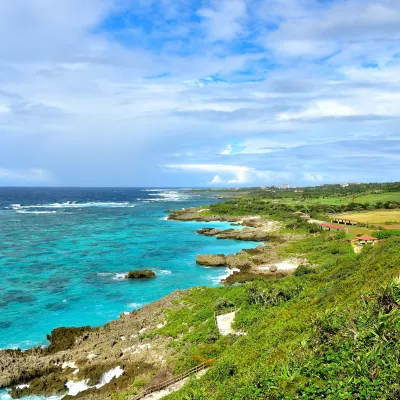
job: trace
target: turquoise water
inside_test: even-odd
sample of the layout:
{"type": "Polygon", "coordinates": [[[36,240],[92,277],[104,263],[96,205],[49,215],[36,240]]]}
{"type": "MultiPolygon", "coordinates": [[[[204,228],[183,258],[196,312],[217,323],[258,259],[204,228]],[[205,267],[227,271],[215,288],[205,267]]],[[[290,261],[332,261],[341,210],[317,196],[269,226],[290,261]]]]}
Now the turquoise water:
{"type": "Polygon", "coordinates": [[[196,253],[234,253],[243,248],[255,247],[258,243],[216,239],[196,234],[196,229],[205,226],[225,228],[232,227],[227,223],[211,223],[179,222],[166,220],[165,210],[209,203],[216,199],[193,196],[184,191],[174,190],[149,191],[142,189],[13,189],[1,188],[0,193],[0,282],[2,289],[0,293],[0,348],[27,348],[38,345],[47,345],[46,334],[56,327],[63,326],[101,325],[119,316],[123,312],[131,311],[174,291],[199,285],[215,286],[227,272],[225,268],[206,268],[195,264],[196,253]],[[144,268],[153,269],[157,275],[155,279],[143,281],[130,281],[121,279],[126,271],[144,268]]]}

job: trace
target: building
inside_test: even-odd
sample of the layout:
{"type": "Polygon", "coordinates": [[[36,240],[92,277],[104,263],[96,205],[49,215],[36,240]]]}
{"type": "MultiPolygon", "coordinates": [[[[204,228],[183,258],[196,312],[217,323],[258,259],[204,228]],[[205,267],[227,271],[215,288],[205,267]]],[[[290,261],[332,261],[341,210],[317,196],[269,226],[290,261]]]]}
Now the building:
{"type": "Polygon", "coordinates": [[[332,217],[331,220],[331,222],[334,222],[339,224],[350,225],[358,225],[358,222],[353,220],[346,219],[339,217],[332,217]]]}
{"type": "Polygon", "coordinates": [[[318,223],[319,226],[324,230],[335,231],[339,231],[348,232],[348,229],[344,226],[327,223],[318,223]]]}
{"type": "Polygon", "coordinates": [[[290,185],[288,184],[282,184],[281,189],[289,189],[290,187],[290,185]]]}
{"type": "Polygon", "coordinates": [[[363,235],[363,236],[358,237],[355,239],[359,245],[371,244],[374,245],[378,240],[378,239],[367,235],[363,235]]]}

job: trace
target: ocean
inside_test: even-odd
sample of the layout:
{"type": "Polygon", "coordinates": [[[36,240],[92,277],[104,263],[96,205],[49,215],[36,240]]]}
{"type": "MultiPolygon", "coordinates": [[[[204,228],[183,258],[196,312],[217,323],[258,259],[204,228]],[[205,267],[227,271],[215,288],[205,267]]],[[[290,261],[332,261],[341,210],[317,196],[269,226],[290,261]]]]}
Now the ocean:
{"type": "Polygon", "coordinates": [[[48,344],[46,336],[53,328],[85,325],[98,326],[117,318],[121,313],[135,310],[176,290],[197,286],[216,286],[227,273],[226,268],[207,268],[195,264],[196,253],[234,253],[244,248],[256,247],[258,243],[216,239],[196,234],[196,230],[204,226],[224,228],[229,228],[231,224],[221,222],[207,223],[167,221],[165,210],[209,204],[218,201],[214,198],[195,195],[184,189],[98,188],[0,188],[0,330],[0,348],[26,348],[48,344]],[[157,273],[155,279],[132,282],[123,278],[129,270],[151,269],[157,273]]]}

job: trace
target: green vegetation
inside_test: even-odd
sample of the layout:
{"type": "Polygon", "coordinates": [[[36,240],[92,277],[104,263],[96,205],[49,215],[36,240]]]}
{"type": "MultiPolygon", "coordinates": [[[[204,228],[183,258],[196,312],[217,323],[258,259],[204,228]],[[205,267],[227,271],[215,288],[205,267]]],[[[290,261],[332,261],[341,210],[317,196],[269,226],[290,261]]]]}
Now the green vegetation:
{"type": "Polygon", "coordinates": [[[191,382],[183,389],[167,399],[317,399],[321,398],[336,399],[397,399],[400,392],[399,376],[400,372],[400,286],[397,280],[400,262],[400,238],[391,238],[373,247],[365,248],[361,255],[356,255],[341,235],[324,234],[293,243],[284,250],[286,255],[304,254],[316,267],[303,269],[294,275],[278,280],[250,282],[236,287],[209,289],[194,289],[185,297],[186,309],[171,312],[161,334],[178,338],[174,344],[181,352],[181,359],[177,366],[177,372],[192,366],[202,360],[217,358],[215,364],[201,380],[191,382]],[[221,298],[239,307],[235,323],[235,329],[247,332],[247,336],[219,336],[213,318],[214,307],[221,302],[221,298]]]}
{"type": "Polygon", "coordinates": [[[356,255],[342,234],[324,233],[292,243],[282,250],[285,256],[300,255],[306,256],[313,266],[300,268],[296,274],[276,280],[261,280],[227,288],[197,288],[190,291],[184,299],[186,307],[169,313],[166,326],[157,333],[176,338],[174,345],[181,355],[175,371],[180,372],[204,360],[217,359],[204,378],[191,381],[181,390],[167,397],[169,399],[339,399],[397,399],[400,393],[400,285],[398,279],[400,260],[400,238],[396,237],[381,241],[377,246],[365,247],[360,255],[356,255]],[[247,332],[246,336],[219,336],[213,317],[214,311],[233,304],[239,309],[235,321],[235,330],[247,332]]]}
{"type": "Polygon", "coordinates": [[[378,231],[373,235],[379,239],[386,239],[392,237],[400,237],[400,229],[395,229],[393,230],[382,230],[378,231]]]}
{"type": "Polygon", "coordinates": [[[309,261],[291,274],[272,274],[262,276],[246,271],[236,275],[233,286],[213,288],[193,288],[180,301],[185,306],[167,311],[166,326],[149,335],[159,335],[173,338],[172,346],[176,352],[170,362],[178,374],[205,361],[213,361],[207,373],[200,379],[192,379],[180,390],[166,397],[170,400],[227,399],[231,400],[348,399],[381,399],[394,400],[400,397],[400,229],[374,231],[362,226],[348,226],[348,233],[322,232],[317,225],[308,223],[305,216],[328,222],[331,214],[352,211],[364,216],[379,215],[398,215],[400,204],[400,183],[387,184],[363,184],[344,187],[337,185],[326,185],[314,188],[305,188],[298,192],[270,188],[265,190],[257,188],[249,189],[230,201],[213,204],[202,214],[226,216],[257,216],[282,222],[282,229],[274,235],[279,239],[281,233],[299,233],[303,235],[287,235],[293,239],[276,249],[282,259],[294,257],[309,261]],[[233,307],[236,311],[233,329],[246,334],[220,336],[214,318],[215,313],[230,312],[233,307]],[[370,234],[381,239],[375,246],[365,245],[360,253],[355,253],[349,239],[362,234],[370,234]]]}

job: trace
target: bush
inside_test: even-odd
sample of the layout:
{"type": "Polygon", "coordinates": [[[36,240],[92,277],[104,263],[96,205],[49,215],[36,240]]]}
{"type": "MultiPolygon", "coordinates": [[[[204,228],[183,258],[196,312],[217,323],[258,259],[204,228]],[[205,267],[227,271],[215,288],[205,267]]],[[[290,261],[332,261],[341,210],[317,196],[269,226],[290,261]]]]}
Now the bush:
{"type": "Polygon", "coordinates": [[[214,307],[214,309],[217,311],[222,310],[226,308],[234,307],[234,303],[225,298],[220,298],[215,302],[214,307]]]}
{"type": "Polygon", "coordinates": [[[303,265],[299,265],[298,268],[294,271],[294,275],[296,276],[300,276],[316,272],[309,266],[305,265],[301,264],[303,265]]]}

